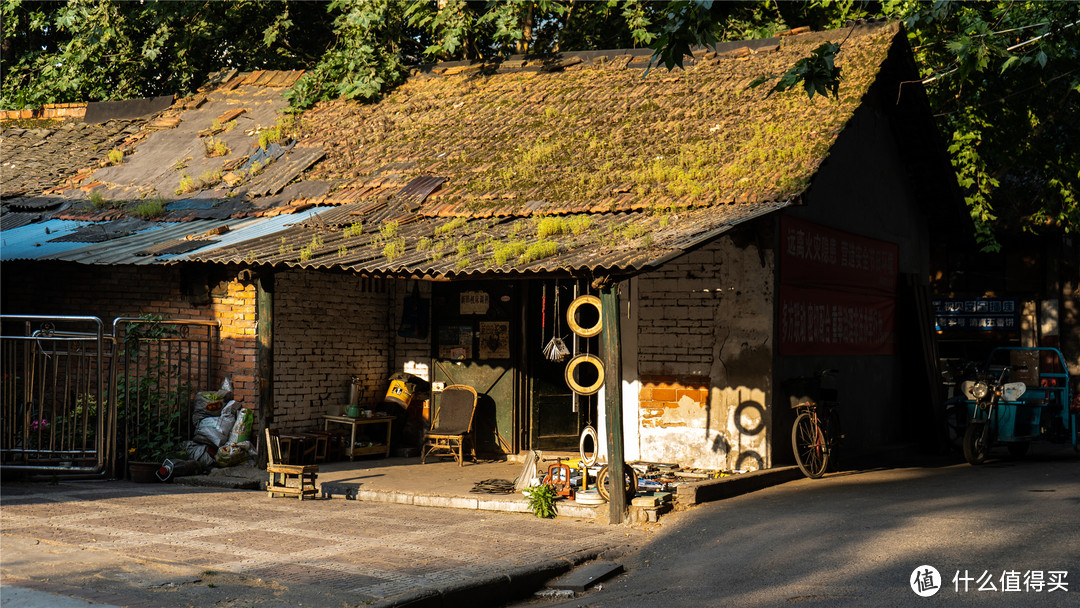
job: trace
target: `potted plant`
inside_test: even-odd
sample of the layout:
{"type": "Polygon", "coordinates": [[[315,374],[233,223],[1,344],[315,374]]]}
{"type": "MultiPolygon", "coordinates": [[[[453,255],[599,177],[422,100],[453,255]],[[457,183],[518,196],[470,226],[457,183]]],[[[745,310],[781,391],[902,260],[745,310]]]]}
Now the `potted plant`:
{"type": "Polygon", "coordinates": [[[117,381],[117,412],[125,430],[127,462],[132,481],[156,481],[155,474],[166,459],[185,456],[182,447],[182,405],[191,393],[189,385],[177,379],[175,366],[159,343],[176,331],[160,322],[160,317],[147,316],[142,324],[133,324],[125,338],[125,358],[134,363],[119,374],[117,381]]]}
{"type": "Polygon", "coordinates": [[[132,481],[141,482],[157,482],[156,473],[166,459],[183,457],[184,453],[177,427],[179,411],[163,416],[154,416],[147,410],[147,416],[138,426],[137,432],[128,451],[128,468],[132,481]]]}

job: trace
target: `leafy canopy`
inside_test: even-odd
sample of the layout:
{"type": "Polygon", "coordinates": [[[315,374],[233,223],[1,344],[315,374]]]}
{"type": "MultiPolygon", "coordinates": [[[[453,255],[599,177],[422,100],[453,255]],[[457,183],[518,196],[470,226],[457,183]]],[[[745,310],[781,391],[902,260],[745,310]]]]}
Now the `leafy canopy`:
{"type": "MultiPolygon", "coordinates": [[[[211,72],[224,68],[308,70],[288,94],[294,112],[337,97],[372,102],[404,80],[411,65],[434,61],[491,59],[517,53],[537,55],[573,50],[651,47],[654,64],[676,69],[695,46],[720,41],[768,37],[798,25],[817,30],[844,28],[852,20],[879,17],[903,21],[942,129],[950,143],[950,153],[981,241],[987,249],[997,248],[996,233],[1002,230],[1072,231],[1078,217],[1080,122],[1080,11],[1073,1],[938,2],[829,0],[726,2],[707,0],[597,0],[507,0],[503,1],[337,0],[326,2],[238,0],[169,2],[0,0],[0,21],[3,25],[0,59],[0,106],[18,108],[46,103],[120,99],[193,92],[211,72]]],[[[807,96],[836,96],[842,73],[834,60],[843,53],[843,41],[823,44],[785,72],[756,80],[753,87],[771,82],[770,95],[800,87],[807,96]]]]}

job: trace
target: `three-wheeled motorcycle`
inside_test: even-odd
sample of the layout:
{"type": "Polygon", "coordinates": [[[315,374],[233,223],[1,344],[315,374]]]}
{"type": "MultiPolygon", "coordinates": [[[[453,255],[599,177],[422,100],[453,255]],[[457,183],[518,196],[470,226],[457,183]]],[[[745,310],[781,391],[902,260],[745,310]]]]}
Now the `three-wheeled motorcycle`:
{"type": "Polygon", "coordinates": [[[969,420],[964,433],[963,448],[965,459],[972,464],[980,464],[985,460],[991,448],[1003,444],[1014,457],[1023,456],[1028,450],[1030,442],[1037,440],[1071,441],[1074,449],[1078,449],[1080,409],[1074,405],[1069,385],[1069,376],[1064,357],[1058,349],[1047,347],[1001,347],[993,350],[977,379],[964,381],[961,388],[967,400],[969,420]]]}

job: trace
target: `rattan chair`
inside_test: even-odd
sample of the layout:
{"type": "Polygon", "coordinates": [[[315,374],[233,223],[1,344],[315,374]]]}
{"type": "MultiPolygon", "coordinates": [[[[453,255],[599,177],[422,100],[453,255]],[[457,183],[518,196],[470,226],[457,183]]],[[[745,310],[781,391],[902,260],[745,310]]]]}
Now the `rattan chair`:
{"type": "Polygon", "coordinates": [[[478,398],[476,389],[465,385],[449,385],[441,392],[438,409],[434,417],[431,429],[424,434],[424,441],[421,453],[421,464],[425,463],[428,455],[435,454],[448,454],[454,457],[459,466],[463,466],[464,454],[464,443],[469,442],[471,459],[475,459],[475,439],[472,430],[473,420],[478,398]]]}

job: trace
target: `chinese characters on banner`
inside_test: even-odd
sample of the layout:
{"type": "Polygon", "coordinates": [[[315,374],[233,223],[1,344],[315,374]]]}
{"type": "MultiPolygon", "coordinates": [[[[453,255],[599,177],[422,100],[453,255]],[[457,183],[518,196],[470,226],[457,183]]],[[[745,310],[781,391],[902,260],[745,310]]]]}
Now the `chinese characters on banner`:
{"type": "Polygon", "coordinates": [[[935,330],[940,331],[1018,331],[1020,327],[1019,322],[1019,301],[1014,298],[969,298],[965,299],[933,299],[935,318],[935,330]]]}
{"type": "Polygon", "coordinates": [[[898,255],[898,245],[833,229],[784,215],[780,225],[779,349],[781,355],[887,355],[894,353],[898,255]]]}

